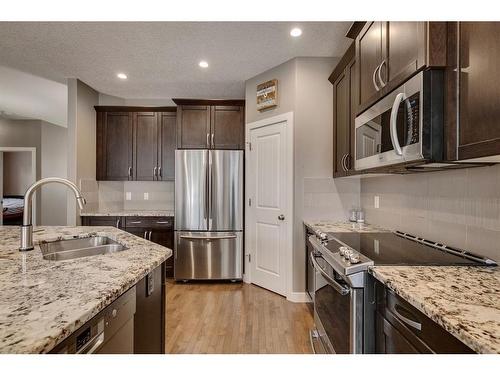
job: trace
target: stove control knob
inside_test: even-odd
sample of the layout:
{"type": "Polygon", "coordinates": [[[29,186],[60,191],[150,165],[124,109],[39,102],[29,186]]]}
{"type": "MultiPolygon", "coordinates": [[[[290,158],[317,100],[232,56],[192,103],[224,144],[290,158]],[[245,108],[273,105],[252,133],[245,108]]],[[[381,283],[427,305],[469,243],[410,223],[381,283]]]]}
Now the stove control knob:
{"type": "Polygon", "coordinates": [[[341,256],[344,256],[347,249],[348,251],[349,249],[347,247],[343,246],[342,245],[339,249],[339,252],[341,256]]]}
{"type": "Polygon", "coordinates": [[[351,255],[352,253],[353,255],[353,251],[350,249],[346,249],[344,252],[344,257],[347,261],[351,255]]]}
{"type": "Polygon", "coordinates": [[[360,258],[359,254],[358,254],[352,253],[354,254],[350,254],[349,259],[350,263],[355,264],[359,263],[360,262],[360,258]]]}

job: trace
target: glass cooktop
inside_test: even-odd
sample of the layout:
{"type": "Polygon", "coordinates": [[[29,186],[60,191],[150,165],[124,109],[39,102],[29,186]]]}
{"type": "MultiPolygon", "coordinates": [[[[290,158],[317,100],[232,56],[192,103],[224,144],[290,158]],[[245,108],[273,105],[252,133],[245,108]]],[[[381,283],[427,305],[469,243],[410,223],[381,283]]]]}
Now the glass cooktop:
{"type": "MultiPolygon", "coordinates": [[[[456,255],[435,247],[411,240],[390,232],[364,233],[342,232],[329,232],[327,237],[335,239],[373,260],[374,265],[434,265],[438,266],[449,265],[484,265],[479,256],[477,261],[460,255],[456,255]]],[[[333,241],[329,241],[326,246],[330,250],[334,252],[338,251],[339,245],[333,241]]]]}

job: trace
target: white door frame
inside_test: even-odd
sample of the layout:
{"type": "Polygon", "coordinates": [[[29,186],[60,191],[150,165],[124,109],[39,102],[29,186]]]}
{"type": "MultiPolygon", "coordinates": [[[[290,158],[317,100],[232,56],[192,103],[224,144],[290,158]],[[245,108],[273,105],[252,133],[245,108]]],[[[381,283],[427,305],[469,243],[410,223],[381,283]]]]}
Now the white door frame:
{"type": "MultiPolygon", "coordinates": [[[[286,297],[289,300],[294,300],[293,295],[293,232],[294,210],[293,204],[294,190],[294,160],[293,137],[294,133],[293,112],[289,112],[278,115],[269,118],[246,124],[246,137],[247,143],[245,157],[245,231],[249,234],[249,224],[253,219],[253,210],[249,209],[248,202],[249,197],[248,194],[252,177],[248,175],[248,170],[247,166],[248,158],[248,145],[251,130],[283,122],[286,122],[285,132],[286,152],[285,150],[286,160],[286,196],[287,212],[285,213],[286,233],[287,243],[285,247],[285,253],[286,261],[285,265],[286,297]]],[[[252,254],[251,258],[255,259],[252,252],[251,236],[245,234],[245,272],[243,278],[244,283],[252,283],[251,269],[248,255],[252,254]]]]}
{"type": "MultiPolygon", "coordinates": [[[[37,180],[36,151],[36,147],[0,147],[0,152],[31,152],[32,158],[31,156],[32,173],[33,179],[35,183],[37,180]]],[[[36,193],[33,197],[32,207],[33,217],[33,225],[37,225],[37,200],[36,193]]],[[[3,175],[1,181],[3,184],[3,175]]]]}

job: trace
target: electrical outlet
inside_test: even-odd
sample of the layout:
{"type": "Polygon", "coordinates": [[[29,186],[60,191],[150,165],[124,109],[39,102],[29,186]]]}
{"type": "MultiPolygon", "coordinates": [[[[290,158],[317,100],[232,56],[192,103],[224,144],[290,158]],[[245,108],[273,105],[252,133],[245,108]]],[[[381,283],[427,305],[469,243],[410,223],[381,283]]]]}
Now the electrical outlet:
{"type": "Polygon", "coordinates": [[[150,193],[146,192],[144,194],[144,200],[149,200],[149,194],[150,193]]]}
{"type": "Polygon", "coordinates": [[[126,192],[126,200],[131,200],[131,192],[126,192]]]}
{"type": "Polygon", "coordinates": [[[376,195],[374,197],[374,207],[376,208],[380,208],[380,197],[376,195]]]}

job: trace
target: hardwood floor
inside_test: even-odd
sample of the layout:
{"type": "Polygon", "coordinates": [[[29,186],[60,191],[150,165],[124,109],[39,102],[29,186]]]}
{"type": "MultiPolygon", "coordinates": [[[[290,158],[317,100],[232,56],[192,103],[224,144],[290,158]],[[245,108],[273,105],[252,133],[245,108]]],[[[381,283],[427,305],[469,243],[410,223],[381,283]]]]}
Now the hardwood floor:
{"type": "Polygon", "coordinates": [[[246,284],[210,284],[206,283],[184,284],[167,281],[167,308],[166,337],[167,353],[311,353],[309,338],[309,330],[313,325],[313,318],[309,305],[288,302],[285,298],[257,286],[246,284]]]}

